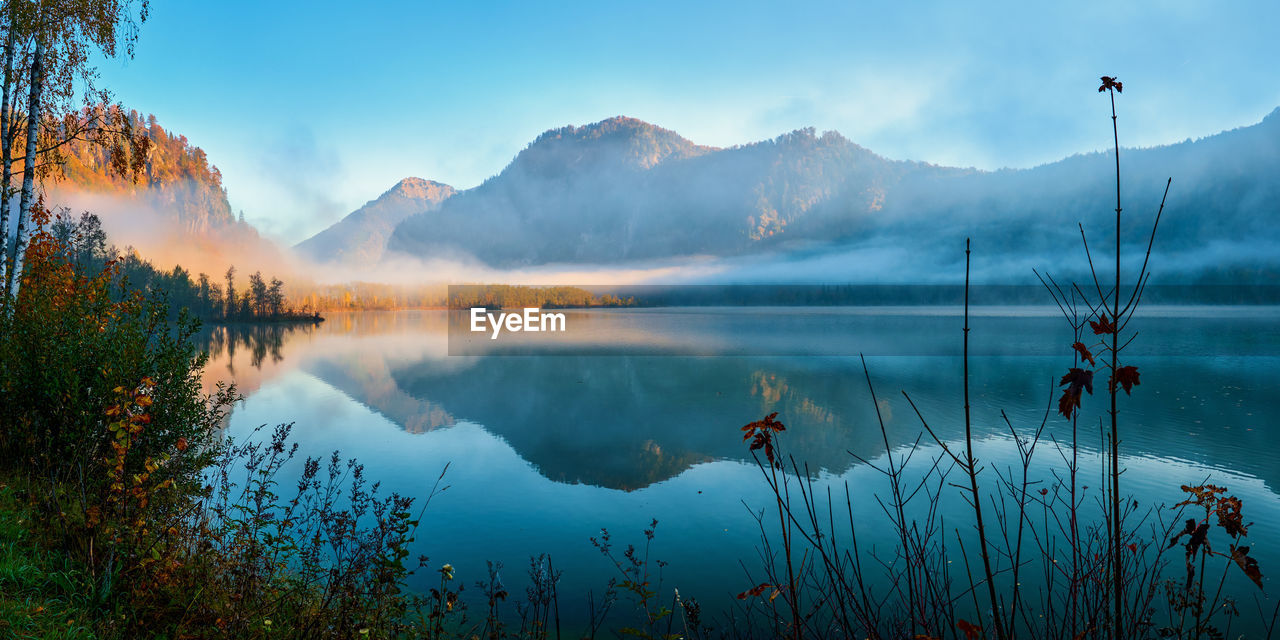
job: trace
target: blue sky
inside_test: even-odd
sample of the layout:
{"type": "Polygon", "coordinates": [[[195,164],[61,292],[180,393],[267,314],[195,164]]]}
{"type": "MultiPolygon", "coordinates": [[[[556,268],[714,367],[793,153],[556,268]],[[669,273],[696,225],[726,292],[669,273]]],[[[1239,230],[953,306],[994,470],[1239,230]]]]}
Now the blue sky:
{"type": "Polygon", "coordinates": [[[329,1],[153,0],[150,20],[143,26],[135,59],[102,62],[102,82],[130,107],[155,114],[166,128],[185,134],[221,168],[233,207],[270,236],[287,243],[301,241],[411,174],[469,189],[500,170],[530,141],[545,129],[628,114],[674,130],[697,143],[724,146],[769,138],[797,128],[833,129],[888,157],[987,168],[1032,166],[1110,143],[1107,101],[1095,93],[1098,75],[1117,75],[1126,85],[1120,104],[1122,144],[1144,146],[1193,138],[1256,122],[1280,104],[1279,2],[1245,2],[666,2],[329,1]]]}

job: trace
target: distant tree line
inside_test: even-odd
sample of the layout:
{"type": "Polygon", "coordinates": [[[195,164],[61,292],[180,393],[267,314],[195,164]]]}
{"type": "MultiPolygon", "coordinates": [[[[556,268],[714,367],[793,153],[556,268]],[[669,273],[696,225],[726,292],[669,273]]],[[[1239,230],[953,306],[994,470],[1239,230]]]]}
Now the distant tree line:
{"type": "Polygon", "coordinates": [[[636,298],[605,294],[599,295],[578,287],[540,287],[517,285],[460,285],[450,286],[438,284],[403,285],[355,282],[339,284],[316,284],[290,287],[290,295],[302,308],[319,311],[339,311],[466,308],[474,306],[509,307],[574,308],[635,306],[636,298]]]}
{"type": "Polygon", "coordinates": [[[450,309],[460,309],[484,306],[492,308],[522,308],[526,307],[557,308],[612,307],[634,306],[636,302],[633,297],[623,298],[610,294],[597,295],[585,289],[567,286],[539,287],[491,284],[487,285],[465,285],[452,287],[448,303],[450,309]]]}
{"type": "Polygon", "coordinates": [[[300,304],[302,308],[320,311],[388,310],[442,308],[447,304],[447,286],[435,284],[405,285],[359,282],[337,284],[310,284],[289,287],[290,296],[300,304]]]}
{"type": "Polygon", "coordinates": [[[285,297],[283,281],[275,277],[266,277],[259,271],[251,274],[244,288],[237,287],[235,266],[230,266],[219,281],[204,273],[192,274],[181,266],[175,266],[170,270],[161,270],[133,250],[120,251],[110,245],[97,215],[86,212],[74,221],[65,210],[52,223],[50,230],[79,272],[88,273],[102,269],[109,261],[116,264],[119,295],[130,289],[165,296],[174,316],[184,307],[200,319],[223,322],[301,320],[319,320],[319,315],[310,309],[298,309],[285,297]]]}

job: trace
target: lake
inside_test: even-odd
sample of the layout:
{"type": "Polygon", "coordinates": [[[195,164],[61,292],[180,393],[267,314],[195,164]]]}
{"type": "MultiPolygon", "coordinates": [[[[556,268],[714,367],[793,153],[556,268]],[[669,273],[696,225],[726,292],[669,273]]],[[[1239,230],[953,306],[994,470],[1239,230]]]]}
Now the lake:
{"type": "MultiPolygon", "coordinates": [[[[753,512],[770,507],[772,498],[738,428],[775,411],[786,426],[783,443],[789,453],[808,463],[819,487],[856,487],[855,520],[865,523],[866,545],[890,545],[891,535],[871,494],[886,484],[877,472],[854,457],[881,462],[886,454],[859,355],[864,353],[891,445],[901,448],[918,439],[921,423],[901,392],[905,389],[939,436],[953,445],[963,436],[959,307],[830,307],[806,308],[620,309],[570,312],[569,329],[544,348],[452,355],[447,311],[332,313],[320,326],[215,329],[206,380],[234,380],[243,396],[225,427],[232,437],[250,437],[255,426],[291,422],[303,455],[326,456],[334,450],[359,459],[386,490],[424,496],[447,463],[446,491],[431,501],[414,544],[436,566],[451,562],[472,606],[481,598],[473,582],[487,578],[486,559],[503,563],[502,577],[513,594],[523,594],[530,555],[549,553],[563,578],[558,591],[566,627],[582,622],[588,589],[598,596],[617,571],[589,542],[607,527],[616,545],[644,544],[642,531],[657,519],[652,557],[666,561],[664,586],[698,598],[706,612],[727,608],[735,595],[757,583],[759,528],[753,512]]],[[[1280,567],[1280,510],[1280,466],[1273,457],[1280,442],[1280,307],[1147,307],[1132,324],[1140,333],[1121,363],[1139,366],[1142,383],[1121,400],[1123,491],[1152,506],[1182,500],[1179,485],[1213,481],[1240,498],[1264,576],[1280,567]]],[[[1071,364],[1071,332],[1056,307],[985,307],[972,310],[971,378],[977,455],[992,468],[1009,468],[1017,451],[1000,411],[1023,433],[1032,433],[1056,405],[1058,380],[1071,364]]],[[[1105,380],[1086,398],[1080,423],[1085,484],[1099,484],[1105,380]]],[[[1060,469],[1062,457],[1048,437],[1070,443],[1070,422],[1051,412],[1036,460],[1060,469]]],[[[1238,570],[1227,577],[1246,619],[1255,618],[1254,587],[1238,570]]],[[[943,504],[949,523],[967,522],[959,500],[943,504]]],[[[1180,575],[1181,553],[1175,552],[1172,576],[1180,575]]],[[[614,620],[632,620],[618,605],[614,620]]]]}

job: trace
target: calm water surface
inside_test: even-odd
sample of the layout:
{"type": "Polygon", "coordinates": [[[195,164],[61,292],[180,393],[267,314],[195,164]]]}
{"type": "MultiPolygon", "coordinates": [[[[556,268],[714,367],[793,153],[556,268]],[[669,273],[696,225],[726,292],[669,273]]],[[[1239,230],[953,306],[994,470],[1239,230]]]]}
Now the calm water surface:
{"type": "MultiPolygon", "coordinates": [[[[893,447],[915,441],[921,425],[900,391],[906,390],[940,436],[953,442],[963,434],[959,308],[774,309],[657,309],[574,312],[561,344],[541,355],[450,355],[445,311],[335,313],[317,328],[220,329],[213,337],[207,381],[234,380],[245,398],[229,418],[228,433],[242,439],[259,426],[293,421],[303,455],[325,456],[334,449],[359,459],[388,490],[423,496],[448,463],[447,490],[431,503],[415,543],[434,565],[450,562],[473,600],[480,597],[473,583],[486,577],[486,559],[504,563],[503,578],[513,593],[522,593],[529,556],[548,552],[562,572],[561,611],[568,624],[582,614],[583,593],[600,592],[617,571],[588,541],[608,527],[616,544],[643,543],[642,530],[658,519],[653,557],[667,561],[664,582],[716,611],[754,583],[742,569],[758,567],[758,528],[752,512],[769,506],[769,493],[742,442],[738,427],[774,411],[787,426],[785,446],[814,469],[820,485],[856,487],[855,513],[871,543],[890,544],[872,493],[884,485],[876,471],[856,462],[851,453],[874,462],[885,454],[858,353],[865,353],[893,447]]],[[[1214,481],[1241,498],[1264,575],[1280,570],[1280,523],[1280,466],[1274,459],[1280,437],[1280,309],[1273,307],[1150,308],[1132,325],[1141,332],[1124,360],[1141,368],[1141,385],[1121,401],[1125,491],[1154,506],[1180,500],[1179,485],[1214,481]]],[[[994,467],[1009,467],[1016,450],[999,412],[1003,409],[1019,429],[1034,430],[1043,421],[1058,379],[1070,363],[1070,331],[1055,308],[1013,307],[975,310],[971,365],[978,455],[994,467]]],[[[1080,447],[1090,479],[1097,481],[1103,395],[1085,399],[1080,447]]],[[[1237,586],[1247,618],[1254,610],[1254,587],[1237,573],[1227,581],[1237,586]]],[[[1070,423],[1050,414],[1046,434],[1069,443],[1070,423]]],[[[1046,440],[1037,457],[1047,468],[1061,462],[1060,454],[1046,440]]],[[[966,521],[958,499],[943,506],[952,523],[966,521]]]]}

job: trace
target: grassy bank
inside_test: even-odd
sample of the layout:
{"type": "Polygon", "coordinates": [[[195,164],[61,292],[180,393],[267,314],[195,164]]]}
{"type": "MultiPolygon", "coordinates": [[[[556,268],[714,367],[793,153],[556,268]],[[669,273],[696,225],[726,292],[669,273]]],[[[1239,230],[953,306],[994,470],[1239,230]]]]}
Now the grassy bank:
{"type": "Polygon", "coordinates": [[[105,638],[110,636],[101,632],[101,617],[105,614],[92,604],[85,594],[91,592],[91,582],[83,566],[67,555],[47,548],[40,544],[32,533],[33,512],[24,505],[18,494],[22,493],[9,478],[0,478],[0,637],[20,639],[44,640],[105,638]]]}

